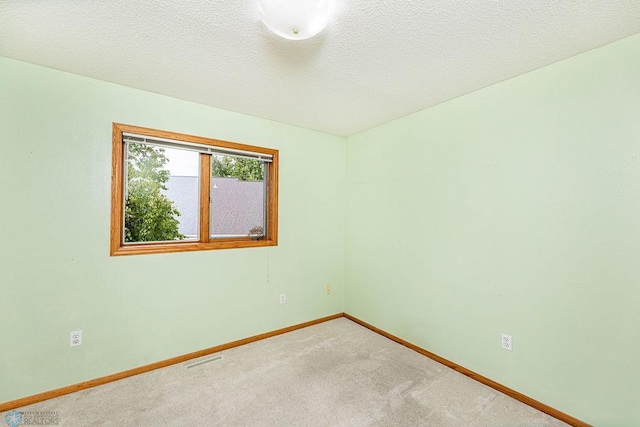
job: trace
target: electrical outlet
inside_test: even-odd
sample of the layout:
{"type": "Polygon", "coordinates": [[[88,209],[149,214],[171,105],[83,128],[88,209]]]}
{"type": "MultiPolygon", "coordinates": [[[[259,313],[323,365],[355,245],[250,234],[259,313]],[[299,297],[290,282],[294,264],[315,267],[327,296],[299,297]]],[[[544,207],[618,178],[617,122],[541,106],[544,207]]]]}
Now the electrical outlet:
{"type": "Polygon", "coordinates": [[[507,334],[502,333],[502,348],[506,350],[511,351],[513,350],[512,336],[507,334]]]}
{"type": "Polygon", "coordinates": [[[326,295],[330,295],[331,293],[331,286],[332,285],[328,284],[326,286],[326,295]]]}
{"type": "Polygon", "coordinates": [[[280,294],[280,304],[285,304],[286,302],[286,294],[280,294]]]}
{"type": "Polygon", "coordinates": [[[74,331],[70,332],[70,347],[73,347],[82,345],[82,332],[81,330],[79,331],[74,331]]]}

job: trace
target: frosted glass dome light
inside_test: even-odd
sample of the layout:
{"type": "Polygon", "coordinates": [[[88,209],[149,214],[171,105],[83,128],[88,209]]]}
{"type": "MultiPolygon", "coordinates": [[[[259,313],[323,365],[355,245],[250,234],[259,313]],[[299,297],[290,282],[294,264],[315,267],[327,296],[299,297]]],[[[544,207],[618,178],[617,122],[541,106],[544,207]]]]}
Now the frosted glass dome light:
{"type": "Polygon", "coordinates": [[[300,40],[309,38],[314,36],[321,32],[327,25],[332,14],[334,0],[260,0],[261,6],[260,11],[262,19],[266,26],[273,32],[282,37],[293,40],[300,40]]]}

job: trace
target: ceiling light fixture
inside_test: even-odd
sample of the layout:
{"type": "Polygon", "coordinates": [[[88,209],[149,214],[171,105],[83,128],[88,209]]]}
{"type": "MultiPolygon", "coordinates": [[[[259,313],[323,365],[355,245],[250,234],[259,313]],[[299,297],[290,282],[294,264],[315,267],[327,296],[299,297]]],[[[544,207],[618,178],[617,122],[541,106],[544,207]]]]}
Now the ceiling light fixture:
{"type": "Polygon", "coordinates": [[[333,12],[333,0],[260,0],[261,6],[260,12],[263,21],[270,30],[282,37],[293,40],[303,40],[314,36],[318,34],[326,27],[333,12]]]}

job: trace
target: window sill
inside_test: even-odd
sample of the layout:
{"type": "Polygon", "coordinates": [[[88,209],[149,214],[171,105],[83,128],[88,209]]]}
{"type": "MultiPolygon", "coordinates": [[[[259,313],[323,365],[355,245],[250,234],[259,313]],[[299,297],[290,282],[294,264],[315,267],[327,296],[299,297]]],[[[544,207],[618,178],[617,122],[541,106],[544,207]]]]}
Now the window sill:
{"type": "Polygon", "coordinates": [[[151,243],[147,244],[134,244],[122,245],[111,252],[111,256],[124,256],[129,255],[152,254],[196,251],[226,249],[251,248],[258,247],[277,246],[277,241],[268,239],[258,240],[254,240],[250,238],[240,240],[238,239],[232,239],[226,240],[222,239],[206,243],[200,242],[151,243]]]}

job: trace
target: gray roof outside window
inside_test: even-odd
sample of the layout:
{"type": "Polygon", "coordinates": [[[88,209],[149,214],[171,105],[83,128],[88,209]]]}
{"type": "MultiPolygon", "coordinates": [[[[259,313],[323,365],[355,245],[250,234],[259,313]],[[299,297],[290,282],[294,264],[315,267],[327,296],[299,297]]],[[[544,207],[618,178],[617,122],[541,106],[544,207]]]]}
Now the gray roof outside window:
{"type": "MultiPolygon", "coordinates": [[[[212,217],[212,233],[218,234],[241,235],[248,235],[250,228],[264,225],[264,181],[241,181],[235,178],[212,178],[211,185],[212,204],[214,207],[211,213],[212,217]]],[[[163,194],[173,201],[181,214],[179,228],[180,233],[193,237],[197,236],[198,224],[198,177],[192,176],[171,176],[166,184],[167,190],[163,190],[163,194]]]]}

